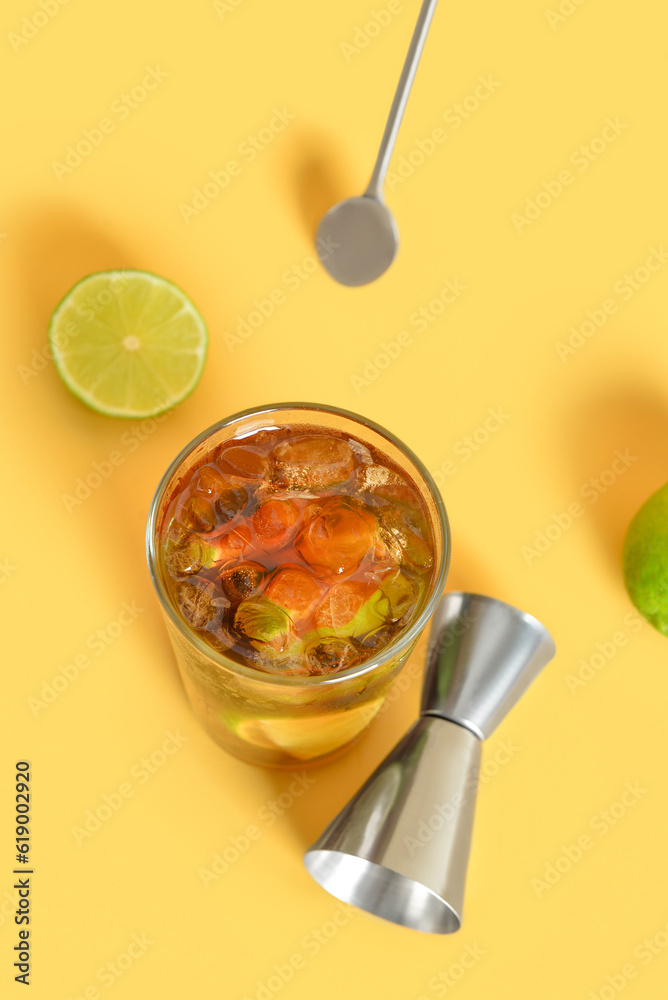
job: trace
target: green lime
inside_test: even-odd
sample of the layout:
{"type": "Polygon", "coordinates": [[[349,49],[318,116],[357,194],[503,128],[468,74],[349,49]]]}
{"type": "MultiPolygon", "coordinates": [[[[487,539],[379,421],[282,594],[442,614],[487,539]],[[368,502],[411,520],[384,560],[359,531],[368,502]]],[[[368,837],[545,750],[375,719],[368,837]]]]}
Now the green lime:
{"type": "Polygon", "coordinates": [[[668,483],[651,496],[640,509],[629,525],[623,548],[623,570],[626,587],[633,603],[643,616],[664,635],[668,635],[668,483]]]}
{"type": "Polygon", "coordinates": [[[134,418],[154,416],[176,405],[192,392],[200,379],[207,351],[208,337],[204,321],[191,302],[180,289],[165,279],[149,273],[135,270],[119,270],[91,274],[74,286],[54,311],[49,328],[49,343],[56,368],[68,388],[87,405],[107,415],[134,418]]]}
{"type": "Polygon", "coordinates": [[[379,711],[380,700],[328,716],[315,716],[311,718],[295,718],[243,719],[232,728],[242,740],[263,747],[283,750],[296,758],[305,760],[331,752],[353,739],[361,733],[379,711]]]}

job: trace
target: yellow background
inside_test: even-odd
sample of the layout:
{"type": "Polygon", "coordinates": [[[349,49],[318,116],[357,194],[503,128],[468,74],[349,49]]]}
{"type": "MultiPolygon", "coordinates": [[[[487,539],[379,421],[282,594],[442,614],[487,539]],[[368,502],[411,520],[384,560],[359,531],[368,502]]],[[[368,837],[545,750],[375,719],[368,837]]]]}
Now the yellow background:
{"type": "Polygon", "coordinates": [[[0,396],[4,478],[0,550],[4,657],[0,969],[3,995],[23,995],[11,967],[16,927],[11,923],[13,761],[28,757],[33,766],[33,998],[47,1000],[112,994],[113,998],[252,997],[296,953],[305,961],[278,997],[433,998],[468,945],[485,952],[447,992],[460,998],[605,998],[628,962],[638,974],[623,985],[625,997],[658,1000],[666,994],[668,947],[642,961],[644,938],[667,941],[666,768],[667,640],[632,616],[619,571],[624,528],[638,507],[668,476],[668,374],[665,263],[624,302],[613,287],[668,239],[665,133],[668,23],[660,4],[562,0],[563,20],[546,17],[555,0],[439,5],[399,139],[392,170],[438,127],[448,137],[387,195],[403,240],[392,270],[370,287],[345,290],[312,264],[314,226],[326,207],[365,186],[419,5],[405,0],[380,31],[364,28],[387,1],[236,0],[234,5],[70,1],[18,48],[15,37],[40,10],[36,0],[8,0],[1,13],[3,178],[0,206],[3,356],[0,396]],[[142,538],[147,508],[160,474],[182,446],[212,422],[248,406],[294,399],[338,404],[379,421],[414,448],[434,474],[455,466],[442,487],[455,540],[449,586],[489,593],[535,613],[554,633],[559,654],[484,748],[488,765],[504,740],[521,749],[481,786],[462,930],[452,937],[420,935],[358,912],[316,951],[314,933],[328,933],[338,904],[303,871],[301,853],[414,719],[419,696],[415,681],[347,757],[312,772],[315,782],[272,826],[257,820],[260,809],[290,786],[291,775],[254,769],[227,756],[201,731],[186,702],[146,569],[142,538]],[[63,294],[86,273],[118,266],[150,270],[176,281],[196,302],[210,329],[210,351],[201,384],[165,421],[143,427],[94,414],[68,393],[43,355],[48,318],[63,294]],[[281,133],[188,223],[178,208],[273,117],[275,107],[294,115],[281,133]],[[555,346],[612,295],[620,308],[563,362],[555,346]],[[224,337],[277,287],[286,299],[248,340],[230,350],[224,337]],[[77,844],[72,830],[128,780],[134,793],[94,835],[77,844]],[[58,178],[52,165],[106,116],[115,126],[76,168],[58,178]],[[511,218],[566,168],[575,179],[520,233],[511,218]],[[449,277],[467,290],[421,333],[407,325],[412,312],[429,305],[449,277]],[[262,835],[207,889],[199,873],[255,823],[262,835]],[[69,513],[63,498],[115,449],[124,462],[69,513]],[[123,119],[109,110],[156,65],[168,76],[123,119]],[[134,600],[143,612],[99,655],[86,643],[134,600]],[[547,890],[532,884],[586,833],[594,845],[547,890]],[[583,512],[539,557],[522,551],[576,501],[583,512]],[[584,171],[570,160],[616,117],[626,127],[584,171]],[[42,710],[30,703],[82,652],[91,663],[42,710]],[[404,329],[414,340],[377,378],[352,381],[404,329]],[[457,128],[442,116],[474,92],[481,75],[500,84],[457,128]],[[111,985],[96,973],[128,949],[133,933],[153,942],[111,985]],[[143,782],[140,760],[158,751],[168,731],[184,734],[184,744],[143,782]],[[483,427],[490,408],[503,408],[505,423],[466,461],[464,438],[483,427]],[[595,818],[621,798],[628,781],[644,791],[612,827],[595,818]],[[627,448],[634,459],[602,493],[590,485],[627,448]],[[590,680],[572,690],[568,680],[594,656],[590,680]],[[306,269],[297,289],[287,289],[282,276],[296,265],[306,269]]]}

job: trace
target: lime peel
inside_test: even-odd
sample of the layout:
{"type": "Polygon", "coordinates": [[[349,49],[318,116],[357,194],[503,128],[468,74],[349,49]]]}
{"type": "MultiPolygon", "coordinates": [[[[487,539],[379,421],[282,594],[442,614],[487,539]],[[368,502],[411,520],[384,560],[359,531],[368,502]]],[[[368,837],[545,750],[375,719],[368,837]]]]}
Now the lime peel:
{"type": "Polygon", "coordinates": [[[630,523],[624,542],[622,559],[625,584],[632,602],[645,619],[664,635],[668,635],[668,483],[649,497],[630,523]]]}

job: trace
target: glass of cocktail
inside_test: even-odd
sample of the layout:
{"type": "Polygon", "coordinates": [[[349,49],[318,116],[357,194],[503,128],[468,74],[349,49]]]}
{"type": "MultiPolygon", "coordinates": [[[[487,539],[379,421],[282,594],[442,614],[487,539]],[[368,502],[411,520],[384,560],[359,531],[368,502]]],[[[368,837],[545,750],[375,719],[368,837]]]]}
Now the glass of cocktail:
{"type": "Polygon", "coordinates": [[[229,752],[252,763],[284,768],[318,762],[334,757],[364,731],[378,710],[441,596],[449,564],[450,536],[443,501],[428,471],[411,451],[381,426],[336,407],[287,403],[247,410],[211,426],[182,450],[163,476],[150,507],[147,528],[147,558],[185,689],[205,729],[229,752]]]}

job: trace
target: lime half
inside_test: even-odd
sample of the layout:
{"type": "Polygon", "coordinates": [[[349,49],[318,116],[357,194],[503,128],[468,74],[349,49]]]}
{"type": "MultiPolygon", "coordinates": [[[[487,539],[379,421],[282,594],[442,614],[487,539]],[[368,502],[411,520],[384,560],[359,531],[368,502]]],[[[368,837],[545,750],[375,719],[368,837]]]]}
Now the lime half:
{"type": "Polygon", "coordinates": [[[664,635],[668,635],[668,483],[651,496],[639,510],[629,525],[623,548],[623,569],[626,588],[633,603],[643,616],[664,635]]]}
{"type": "Polygon", "coordinates": [[[377,701],[346,711],[332,720],[322,716],[306,718],[244,719],[233,728],[240,738],[258,746],[275,749],[279,748],[296,758],[306,760],[329,753],[344,745],[361,733],[377,713],[381,703],[377,701]]]}
{"type": "Polygon", "coordinates": [[[200,379],[207,351],[208,337],[204,321],[192,303],[180,289],[165,279],[146,272],[131,270],[118,270],[89,275],[72,288],[54,311],[49,328],[49,343],[56,368],[68,388],[87,405],[107,415],[134,418],[154,416],[176,405],[192,392],[200,379]]]}

